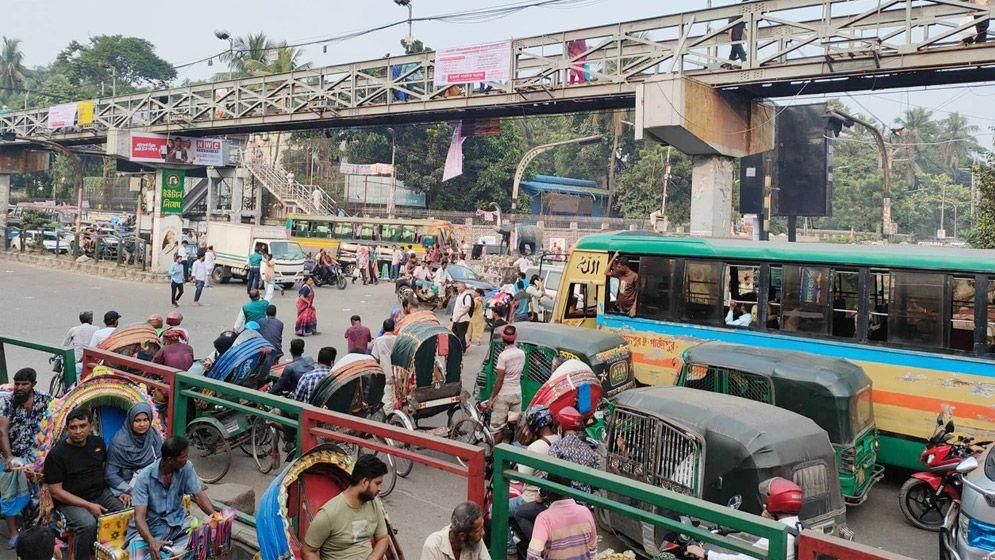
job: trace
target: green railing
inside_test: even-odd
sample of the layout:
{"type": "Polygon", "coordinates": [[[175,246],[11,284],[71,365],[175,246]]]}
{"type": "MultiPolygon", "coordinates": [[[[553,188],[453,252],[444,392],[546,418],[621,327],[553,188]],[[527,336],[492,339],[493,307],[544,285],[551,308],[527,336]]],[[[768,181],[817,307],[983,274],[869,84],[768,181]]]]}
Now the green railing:
{"type": "Polygon", "coordinates": [[[508,525],[509,481],[521,481],[597,507],[620,513],[633,519],[670,530],[711,546],[715,546],[763,560],[785,560],[788,531],[786,526],[780,523],[622,477],[533,453],[502,444],[494,449],[494,464],[491,551],[502,551],[506,545],[506,529],[508,525]],[[726,529],[767,539],[770,548],[767,553],[742,540],[710,532],[707,528],[692,525],[655,513],[658,508],[726,529]],[[589,485],[595,490],[590,494],[534,476],[525,475],[512,468],[515,463],[525,465],[565,480],[576,481],[589,485]],[[612,500],[602,494],[616,495],[635,500],[636,506],[612,500]]]}
{"type": "Polygon", "coordinates": [[[0,384],[6,384],[10,382],[6,357],[6,346],[11,345],[37,351],[51,355],[60,355],[63,359],[63,380],[66,388],[76,383],[75,349],[44,344],[12,337],[0,336],[0,384]]]}

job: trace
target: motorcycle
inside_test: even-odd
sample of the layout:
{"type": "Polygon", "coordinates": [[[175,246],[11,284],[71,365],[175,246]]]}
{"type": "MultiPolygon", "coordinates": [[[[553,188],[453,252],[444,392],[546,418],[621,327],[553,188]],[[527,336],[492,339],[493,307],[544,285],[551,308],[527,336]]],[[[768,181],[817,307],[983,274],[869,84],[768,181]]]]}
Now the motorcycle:
{"type": "Polygon", "coordinates": [[[937,425],[920,457],[920,461],[929,469],[913,474],[902,486],[899,493],[899,505],[908,522],[918,528],[934,532],[940,529],[952,504],[960,501],[961,489],[961,479],[957,476],[956,467],[963,459],[972,455],[973,438],[961,435],[951,442],[955,428],[953,421],[944,422],[942,413],[937,419],[937,425]]]}
{"type": "Polygon", "coordinates": [[[333,264],[325,269],[321,269],[315,268],[312,272],[312,277],[316,287],[320,287],[325,284],[337,286],[340,290],[344,290],[348,284],[348,279],[338,264],[333,264]]]}
{"type": "Polygon", "coordinates": [[[406,278],[399,278],[395,283],[395,292],[399,302],[408,299],[414,302],[414,303],[443,309],[447,308],[451,298],[456,295],[456,288],[454,284],[447,283],[441,298],[431,286],[418,286],[414,281],[410,281],[406,278]]]}

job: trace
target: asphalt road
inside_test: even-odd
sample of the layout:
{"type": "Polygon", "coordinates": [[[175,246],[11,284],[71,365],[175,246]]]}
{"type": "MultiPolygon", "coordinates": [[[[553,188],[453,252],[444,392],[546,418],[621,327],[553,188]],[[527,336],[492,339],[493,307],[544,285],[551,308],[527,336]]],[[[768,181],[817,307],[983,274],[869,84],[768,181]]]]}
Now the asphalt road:
{"type": "MultiPolygon", "coordinates": [[[[78,312],[90,309],[99,323],[105,311],[112,309],[122,314],[121,325],[142,321],[151,313],[165,314],[171,310],[168,285],[137,283],[93,277],[0,260],[0,303],[0,335],[22,338],[50,344],[60,344],[67,330],[77,323],[78,312]]],[[[465,485],[460,478],[416,465],[408,479],[400,479],[394,493],[384,501],[398,532],[398,537],[407,557],[417,556],[425,536],[448,523],[450,510],[465,497],[465,485]]],[[[906,474],[892,473],[875,488],[866,504],[848,510],[848,522],[858,541],[915,558],[930,560],[938,558],[935,534],[917,530],[906,523],[898,507],[896,494],[906,474]]],[[[306,354],[314,356],[321,346],[331,345],[345,352],[344,332],[352,314],[359,314],[374,332],[396,303],[391,284],[368,286],[353,284],[343,291],[330,287],[319,288],[317,302],[320,335],[306,338],[306,354]]],[[[196,356],[206,356],[216,335],[233,324],[239,307],[246,300],[244,287],[239,283],[206,289],[202,298],[203,307],[191,307],[192,286],[181,301],[184,327],[189,331],[196,356]]],[[[257,502],[273,476],[259,474],[253,462],[235,450],[236,463],[221,483],[237,483],[253,488],[257,502]]],[[[29,365],[40,373],[40,386],[46,387],[51,376],[45,355],[17,348],[8,348],[6,354],[9,372],[29,365]]],[[[285,325],[285,346],[293,336],[295,293],[272,298],[285,325]]],[[[484,347],[471,347],[464,364],[464,386],[471,387],[484,356],[484,347]]],[[[0,560],[14,557],[0,537],[0,560]]]]}

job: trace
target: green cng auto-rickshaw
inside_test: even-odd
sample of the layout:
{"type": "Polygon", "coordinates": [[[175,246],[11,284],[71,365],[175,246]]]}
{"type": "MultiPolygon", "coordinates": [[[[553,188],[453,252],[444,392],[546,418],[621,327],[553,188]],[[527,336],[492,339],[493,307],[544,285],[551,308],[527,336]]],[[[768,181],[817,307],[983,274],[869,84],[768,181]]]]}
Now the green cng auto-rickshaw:
{"type": "Polygon", "coordinates": [[[871,396],[872,382],[861,367],[849,361],[797,352],[713,342],[691,347],[683,353],[684,366],[677,379],[676,385],[726,394],[775,405],[808,417],[826,431],[834,447],[843,496],[848,505],[859,505],[868,497],[871,487],[882,478],[884,469],[877,464],[878,437],[875,425],[871,396]]]}
{"type": "MultiPolygon", "coordinates": [[[[559,363],[572,359],[578,360],[589,366],[601,383],[601,399],[610,399],[621,392],[634,386],[631,352],[625,339],[614,333],[556,324],[522,322],[513,324],[517,330],[516,344],[526,353],[525,368],[521,376],[522,406],[524,411],[537,393],[549,379],[559,363]]],[[[476,381],[478,403],[490,397],[494,381],[495,368],[498,356],[505,348],[500,329],[495,329],[491,339],[489,352],[476,381]]],[[[601,439],[601,426],[596,429],[589,429],[587,433],[596,439],[601,439]]],[[[597,407],[599,403],[595,402],[591,405],[597,407]]]]}
{"type": "MultiPolygon", "coordinates": [[[[782,477],[795,482],[804,492],[803,506],[799,517],[803,527],[834,534],[845,525],[845,512],[836,471],[834,451],[825,431],[808,418],[782,408],[722,394],[681,387],[657,387],[630,389],[618,395],[607,421],[606,456],[605,468],[608,472],[754,514],[761,514],[763,507],[758,484],[773,477],[782,477]]],[[[668,537],[665,529],[652,527],[617,512],[608,512],[604,520],[616,534],[653,556],[668,537]]]]}

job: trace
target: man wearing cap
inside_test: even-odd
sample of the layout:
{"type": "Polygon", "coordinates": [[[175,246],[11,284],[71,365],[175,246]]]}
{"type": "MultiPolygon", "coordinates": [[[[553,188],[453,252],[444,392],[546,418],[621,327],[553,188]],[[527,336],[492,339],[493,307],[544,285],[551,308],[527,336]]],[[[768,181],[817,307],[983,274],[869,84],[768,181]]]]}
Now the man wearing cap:
{"type": "Polygon", "coordinates": [[[193,364],[194,360],[194,355],[192,347],[185,342],[185,334],[181,328],[177,327],[170,327],[163,331],[162,338],[164,345],[155,355],[152,359],[152,362],[164,365],[184,371],[189,370],[193,364]]]}
{"type": "Polygon", "coordinates": [[[119,320],[122,316],[117,312],[112,310],[105,313],[104,318],[104,323],[105,327],[95,332],[90,343],[91,347],[97,347],[104,341],[111,336],[118,326],[119,320]]]}
{"type": "Polygon", "coordinates": [[[495,443],[500,443],[502,439],[502,430],[508,421],[509,413],[519,414],[521,406],[522,398],[520,381],[525,362],[525,352],[515,344],[517,336],[517,329],[512,325],[506,325],[502,331],[502,340],[506,343],[506,347],[499,355],[496,363],[495,374],[495,379],[490,398],[483,404],[483,408],[492,410],[490,425],[490,430],[494,436],[495,443]]]}

